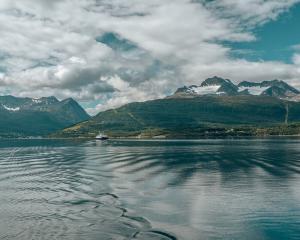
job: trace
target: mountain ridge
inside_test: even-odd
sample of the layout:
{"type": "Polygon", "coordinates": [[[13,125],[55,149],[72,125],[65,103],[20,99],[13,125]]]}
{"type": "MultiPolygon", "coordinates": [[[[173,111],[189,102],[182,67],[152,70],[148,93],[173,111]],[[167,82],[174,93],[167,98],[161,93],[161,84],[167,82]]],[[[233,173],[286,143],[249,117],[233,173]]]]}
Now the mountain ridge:
{"type": "Polygon", "coordinates": [[[300,102],[291,100],[293,96],[300,99],[299,91],[286,83],[279,80],[263,81],[259,83],[241,82],[237,85],[230,80],[215,76],[207,79],[199,85],[186,86],[179,88],[173,95],[160,99],[142,102],[129,103],[118,108],[101,112],[87,121],[72,126],[56,133],[51,136],[58,137],[85,137],[92,138],[96,136],[99,131],[103,131],[111,137],[132,137],[137,138],[142,137],[191,138],[206,137],[279,135],[289,135],[300,134],[300,102]]]}
{"type": "Polygon", "coordinates": [[[75,100],[71,98],[60,101],[54,96],[38,98],[18,97],[10,95],[0,96],[0,136],[4,137],[43,136],[50,134],[50,133],[89,119],[90,117],[80,105],[75,100]]]}
{"type": "Polygon", "coordinates": [[[167,98],[127,104],[122,107],[101,112],[87,121],[72,126],[56,133],[53,137],[73,138],[82,137],[94,138],[99,131],[103,131],[111,137],[132,137],[137,138],[141,137],[150,138],[162,137],[167,138],[185,138],[237,136],[275,135],[300,134],[300,103],[296,102],[291,102],[268,96],[252,96],[248,95],[228,96],[206,95],[193,98],[167,98]]]}
{"type": "Polygon", "coordinates": [[[231,96],[242,95],[264,95],[276,97],[291,100],[297,101],[300,96],[300,91],[281,80],[272,80],[259,82],[255,82],[243,81],[235,85],[231,80],[218,77],[214,76],[205,80],[199,85],[185,86],[177,89],[175,93],[168,97],[195,97],[201,95],[227,95],[231,96]]]}

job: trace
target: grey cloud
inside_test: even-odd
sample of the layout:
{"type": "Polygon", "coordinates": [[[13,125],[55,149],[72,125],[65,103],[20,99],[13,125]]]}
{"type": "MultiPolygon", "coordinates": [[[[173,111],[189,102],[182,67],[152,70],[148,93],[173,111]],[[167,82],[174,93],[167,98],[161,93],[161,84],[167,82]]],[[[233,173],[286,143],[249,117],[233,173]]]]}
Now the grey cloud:
{"type": "Polygon", "coordinates": [[[61,81],[57,83],[57,87],[59,87],[69,89],[74,89],[74,90],[78,89],[83,86],[88,85],[97,81],[101,79],[99,78],[103,75],[104,69],[98,68],[71,68],[67,70],[67,71],[61,79],[61,81]]]}
{"type": "Polygon", "coordinates": [[[111,93],[112,93],[119,90],[116,89],[112,86],[106,82],[104,81],[98,81],[96,85],[92,85],[88,88],[90,88],[90,92],[94,94],[111,93]]]}

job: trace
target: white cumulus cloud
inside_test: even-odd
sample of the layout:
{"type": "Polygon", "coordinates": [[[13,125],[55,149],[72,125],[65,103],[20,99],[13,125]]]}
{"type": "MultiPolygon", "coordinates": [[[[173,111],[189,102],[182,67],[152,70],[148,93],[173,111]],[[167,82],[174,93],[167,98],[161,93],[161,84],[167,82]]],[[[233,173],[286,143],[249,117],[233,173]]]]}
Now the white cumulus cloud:
{"type": "MultiPolygon", "coordinates": [[[[198,83],[205,78],[214,75],[218,75],[238,81],[247,80],[251,81],[280,78],[299,85],[297,81],[299,74],[299,55],[295,53],[292,64],[271,61],[261,62],[253,62],[231,57],[232,49],[223,42],[235,42],[256,41],[254,28],[267,22],[276,20],[278,16],[299,2],[299,0],[217,0],[213,1],[197,0],[130,0],[126,1],[111,0],[0,0],[0,93],[5,94],[10,93],[15,95],[36,97],[55,95],[60,98],[72,97],[82,102],[99,102],[93,107],[87,110],[92,113],[134,101],[141,101],[166,96],[182,85],[198,83]]],[[[293,49],[297,51],[296,45],[293,49]]]]}

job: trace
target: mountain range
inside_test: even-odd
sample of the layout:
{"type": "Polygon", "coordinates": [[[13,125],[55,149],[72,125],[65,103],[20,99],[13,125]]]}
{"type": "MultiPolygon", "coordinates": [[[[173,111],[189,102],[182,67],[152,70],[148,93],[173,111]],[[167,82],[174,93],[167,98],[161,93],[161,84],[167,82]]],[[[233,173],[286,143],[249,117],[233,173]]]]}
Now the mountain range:
{"type": "Polygon", "coordinates": [[[99,131],[103,131],[111,137],[164,137],[168,138],[185,137],[230,136],[269,135],[288,135],[300,134],[300,102],[297,101],[300,93],[298,90],[283,81],[275,80],[256,83],[243,81],[236,85],[232,81],[218,77],[213,77],[205,80],[199,85],[186,86],[178,89],[174,94],[163,99],[159,99],[143,102],[131,103],[118,108],[101,112],[87,121],[75,125],[58,132],[53,136],[60,137],[94,137],[99,131]]]}
{"type": "Polygon", "coordinates": [[[243,81],[235,85],[231,80],[218,77],[213,77],[207,79],[198,85],[185,86],[177,89],[173,94],[165,98],[150,101],[130,103],[115,109],[111,109],[97,114],[91,118],[78,103],[71,98],[60,101],[56,97],[31,98],[23,98],[11,96],[0,96],[0,137],[50,136],[55,137],[95,137],[99,131],[103,131],[111,137],[164,137],[168,138],[185,137],[228,136],[271,135],[290,135],[300,134],[300,91],[283,81],[277,80],[254,82],[243,81]]]}
{"type": "Polygon", "coordinates": [[[258,82],[253,82],[243,81],[236,85],[229,79],[225,79],[215,76],[216,77],[209,78],[202,82],[201,85],[192,85],[187,87],[185,86],[181,88],[177,89],[173,97],[194,97],[202,95],[216,95],[239,96],[243,95],[266,96],[270,96],[290,100],[297,100],[300,95],[300,91],[283,81],[277,80],[266,81],[258,82]]]}
{"type": "Polygon", "coordinates": [[[80,105],[74,100],[70,98],[60,101],[56,97],[31,98],[20,98],[9,95],[7,96],[0,96],[0,136],[5,137],[41,136],[44,136],[72,125],[89,119],[90,117],[80,105]]]}

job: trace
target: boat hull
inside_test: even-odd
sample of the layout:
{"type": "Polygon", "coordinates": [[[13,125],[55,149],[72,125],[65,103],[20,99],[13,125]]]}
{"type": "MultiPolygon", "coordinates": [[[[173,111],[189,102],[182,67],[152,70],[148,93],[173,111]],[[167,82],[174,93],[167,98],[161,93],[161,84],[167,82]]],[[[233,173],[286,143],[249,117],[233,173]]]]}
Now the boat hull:
{"type": "Polygon", "coordinates": [[[110,138],[106,137],[96,137],[96,140],[103,140],[101,141],[105,140],[108,140],[110,138]]]}

